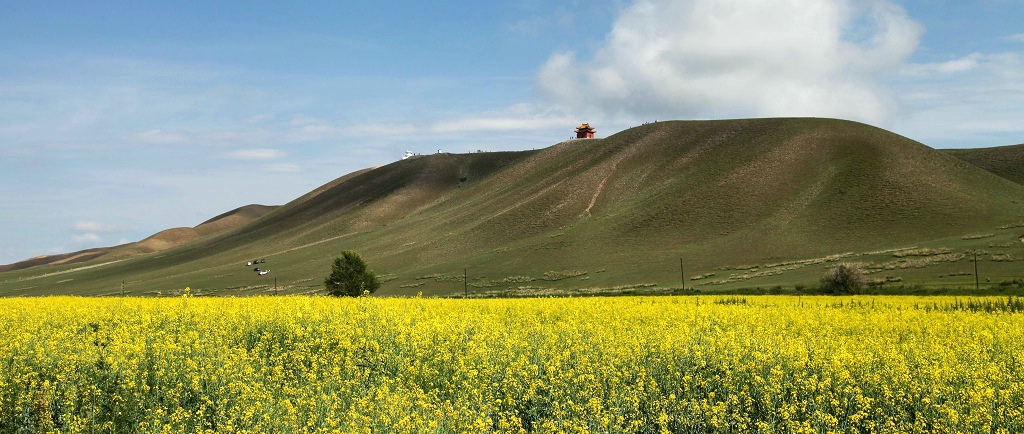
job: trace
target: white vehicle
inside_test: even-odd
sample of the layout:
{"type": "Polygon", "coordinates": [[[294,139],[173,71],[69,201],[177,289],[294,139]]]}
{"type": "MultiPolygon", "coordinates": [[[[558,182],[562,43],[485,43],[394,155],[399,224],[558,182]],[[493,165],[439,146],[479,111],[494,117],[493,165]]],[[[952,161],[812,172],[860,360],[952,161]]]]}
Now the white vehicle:
{"type": "Polygon", "coordinates": [[[269,273],[271,271],[269,270],[261,270],[260,272],[259,270],[259,275],[265,275],[269,273]]]}

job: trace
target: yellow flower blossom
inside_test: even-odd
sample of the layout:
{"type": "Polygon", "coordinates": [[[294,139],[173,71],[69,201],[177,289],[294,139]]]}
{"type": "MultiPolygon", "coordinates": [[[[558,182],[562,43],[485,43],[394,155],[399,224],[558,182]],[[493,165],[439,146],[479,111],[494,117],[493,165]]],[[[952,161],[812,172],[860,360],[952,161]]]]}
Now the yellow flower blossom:
{"type": "Polygon", "coordinates": [[[145,299],[49,298],[0,300],[0,431],[69,433],[120,430],[147,432],[511,432],[922,432],[1024,432],[1024,379],[1018,374],[1024,347],[1024,322],[1018,313],[996,309],[1007,299],[883,297],[832,298],[746,297],[744,304],[728,298],[636,297],[567,299],[478,300],[289,297],[195,298],[187,287],[182,297],[145,299]]]}

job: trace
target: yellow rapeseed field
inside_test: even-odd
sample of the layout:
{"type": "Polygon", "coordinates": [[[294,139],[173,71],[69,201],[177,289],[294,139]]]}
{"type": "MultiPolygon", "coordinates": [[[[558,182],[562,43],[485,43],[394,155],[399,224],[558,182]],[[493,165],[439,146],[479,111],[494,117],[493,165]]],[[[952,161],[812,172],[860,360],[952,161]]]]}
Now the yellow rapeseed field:
{"type": "Polygon", "coordinates": [[[1021,315],[1004,308],[1007,299],[975,299],[888,297],[698,297],[693,296],[492,300],[332,298],[316,297],[109,299],[62,297],[0,300],[0,432],[251,432],[540,432],[607,433],[722,432],[803,433],[1024,432],[1024,322],[1021,315]]]}

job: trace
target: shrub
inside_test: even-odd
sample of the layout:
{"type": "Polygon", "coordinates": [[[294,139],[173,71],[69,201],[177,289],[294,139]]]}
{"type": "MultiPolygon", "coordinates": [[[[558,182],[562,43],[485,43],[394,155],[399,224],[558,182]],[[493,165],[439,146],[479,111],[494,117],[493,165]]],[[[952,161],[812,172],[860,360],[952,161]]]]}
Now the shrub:
{"type": "Polygon", "coordinates": [[[359,254],[353,251],[343,251],[341,257],[335,258],[330,275],[326,278],[324,283],[328,293],[334,296],[349,296],[356,297],[361,295],[365,292],[374,293],[380,286],[380,282],[375,273],[367,267],[366,263],[359,254]]]}
{"type": "Polygon", "coordinates": [[[865,279],[862,271],[859,265],[854,263],[841,263],[825,272],[821,278],[822,288],[829,292],[835,292],[850,293],[854,294],[859,293],[860,289],[865,283],[865,279]]]}

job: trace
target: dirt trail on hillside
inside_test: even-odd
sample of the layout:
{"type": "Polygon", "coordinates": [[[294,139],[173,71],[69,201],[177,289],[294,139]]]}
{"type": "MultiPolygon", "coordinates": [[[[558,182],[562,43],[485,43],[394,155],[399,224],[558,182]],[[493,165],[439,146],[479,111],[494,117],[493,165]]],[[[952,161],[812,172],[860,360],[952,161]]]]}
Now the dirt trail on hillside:
{"type": "Polygon", "coordinates": [[[66,270],[56,272],[48,273],[40,275],[27,277],[19,280],[30,280],[59,275],[80,271],[104,266],[124,261],[124,259],[103,263],[74,268],[66,270]]]}
{"type": "MultiPolygon", "coordinates": [[[[633,157],[638,153],[642,147],[638,142],[632,146],[629,146],[625,151],[619,152],[612,162],[608,172],[598,184],[587,207],[581,214],[584,218],[591,216],[591,210],[596,204],[605,187],[608,180],[617,173],[618,165],[623,161],[633,157]]],[[[656,140],[661,138],[667,134],[662,131],[656,131],[642,141],[656,140]]]]}

